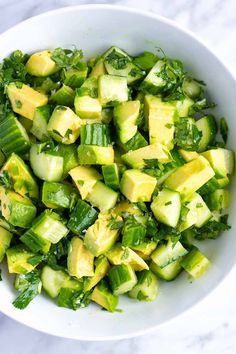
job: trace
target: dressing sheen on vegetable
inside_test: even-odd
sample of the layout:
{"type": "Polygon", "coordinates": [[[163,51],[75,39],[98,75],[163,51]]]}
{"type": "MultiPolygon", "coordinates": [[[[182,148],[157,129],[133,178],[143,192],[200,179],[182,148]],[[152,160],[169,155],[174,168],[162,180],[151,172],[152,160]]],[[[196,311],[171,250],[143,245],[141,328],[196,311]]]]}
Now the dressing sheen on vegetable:
{"type": "Polygon", "coordinates": [[[0,263],[6,257],[8,272],[15,274],[15,288],[19,293],[12,305],[23,310],[42,290],[57,302],[58,306],[76,310],[94,302],[111,313],[117,310],[119,295],[125,294],[133,299],[144,301],[154,301],[159,292],[159,279],[170,281],[176,279],[182,271],[195,278],[202,276],[212,263],[196,245],[196,240],[215,239],[224,231],[229,229],[227,210],[230,204],[229,184],[234,172],[234,152],[226,147],[228,131],[226,119],[222,117],[219,121],[208,110],[216,105],[205,98],[205,83],[185,72],[181,61],[146,52],[134,57],[117,47],[113,46],[104,53],[85,61],[81,50],[56,48],[28,55],[16,49],[0,66],[0,254],[0,263]]]}

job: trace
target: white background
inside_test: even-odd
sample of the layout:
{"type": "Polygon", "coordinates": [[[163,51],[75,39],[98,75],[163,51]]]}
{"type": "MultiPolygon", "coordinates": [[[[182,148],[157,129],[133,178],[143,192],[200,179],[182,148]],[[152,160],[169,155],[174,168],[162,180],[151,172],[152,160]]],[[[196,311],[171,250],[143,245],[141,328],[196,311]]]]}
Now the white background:
{"type": "MultiPolygon", "coordinates": [[[[236,288],[235,284],[236,274],[235,268],[224,282],[205,300],[192,310],[158,330],[147,335],[129,340],[106,342],[95,342],[91,343],[57,338],[37,332],[15,322],[0,314],[0,354],[72,354],[76,353],[80,354],[152,354],[156,353],[173,354],[236,354],[236,288]]],[[[0,32],[29,17],[48,10],[64,6],[89,3],[111,3],[133,7],[154,12],[173,19],[194,32],[207,43],[228,66],[235,75],[236,73],[236,0],[132,0],[104,1],[62,0],[0,0],[0,32]]],[[[219,91],[225,88],[219,86],[219,91]]]]}

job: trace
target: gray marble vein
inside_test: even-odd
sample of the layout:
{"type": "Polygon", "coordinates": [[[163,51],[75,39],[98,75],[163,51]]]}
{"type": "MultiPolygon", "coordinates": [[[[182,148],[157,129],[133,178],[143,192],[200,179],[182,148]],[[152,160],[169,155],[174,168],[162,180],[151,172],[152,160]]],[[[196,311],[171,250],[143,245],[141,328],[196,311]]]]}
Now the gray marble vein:
{"type": "MultiPolygon", "coordinates": [[[[160,329],[147,335],[132,339],[102,343],[96,342],[88,343],[58,338],[43,334],[15,322],[0,314],[0,354],[37,354],[41,353],[50,354],[80,353],[87,354],[93,353],[100,354],[153,354],[159,352],[167,354],[232,354],[236,352],[236,290],[235,285],[236,269],[234,269],[228,277],[213,294],[188,313],[164,326],[160,329]]],[[[194,32],[208,44],[236,75],[236,0],[230,0],[225,1],[219,0],[129,0],[98,1],[72,0],[0,0],[0,32],[29,17],[46,11],[64,6],[89,3],[112,3],[154,12],[174,20],[194,32]]]]}

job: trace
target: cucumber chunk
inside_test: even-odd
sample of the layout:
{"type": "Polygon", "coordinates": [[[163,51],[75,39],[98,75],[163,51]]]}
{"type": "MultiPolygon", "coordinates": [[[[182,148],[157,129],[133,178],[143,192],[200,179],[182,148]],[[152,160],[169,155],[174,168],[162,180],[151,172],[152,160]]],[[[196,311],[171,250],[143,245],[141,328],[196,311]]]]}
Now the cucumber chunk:
{"type": "Polygon", "coordinates": [[[109,271],[108,275],[109,277],[109,281],[114,295],[118,295],[123,294],[128,292],[134,287],[137,282],[137,278],[135,273],[129,264],[121,264],[119,265],[113,266],[109,271]]]}
{"type": "Polygon", "coordinates": [[[158,282],[156,276],[149,270],[143,270],[137,274],[137,279],[138,279],[137,283],[129,293],[129,297],[136,299],[140,301],[154,301],[156,298],[158,294],[158,282]]]}
{"type": "Polygon", "coordinates": [[[63,271],[59,270],[55,270],[50,267],[47,265],[43,267],[41,275],[41,279],[43,288],[46,292],[51,298],[56,298],[58,295],[65,282],[65,281],[69,279],[69,275],[67,274],[63,271]]]}
{"type": "Polygon", "coordinates": [[[158,246],[151,256],[152,261],[158,266],[161,268],[163,268],[175,261],[180,260],[183,256],[187,254],[188,252],[178,240],[175,244],[172,242],[170,238],[169,238],[166,244],[161,244],[163,245],[158,246]]]}
{"type": "Polygon", "coordinates": [[[185,271],[189,273],[192,277],[197,278],[201,277],[209,268],[211,263],[210,262],[207,258],[207,257],[203,255],[197,247],[193,247],[191,251],[180,261],[181,266],[183,267],[185,271]]]}

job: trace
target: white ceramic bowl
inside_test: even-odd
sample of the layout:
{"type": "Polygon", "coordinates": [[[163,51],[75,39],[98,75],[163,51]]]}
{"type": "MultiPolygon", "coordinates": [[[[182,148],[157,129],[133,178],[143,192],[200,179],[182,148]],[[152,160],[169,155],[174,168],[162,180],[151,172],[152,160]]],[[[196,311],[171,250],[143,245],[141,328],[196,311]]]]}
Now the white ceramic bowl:
{"type": "MultiPolygon", "coordinates": [[[[47,48],[76,46],[83,49],[87,57],[100,53],[113,44],[119,46],[132,54],[137,54],[145,50],[156,51],[156,47],[161,47],[169,56],[183,60],[188,70],[207,83],[209,95],[218,105],[216,112],[218,117],[223,115],[227,118],[230,128],[229,147],[236,149],[235,99],[236,91],[236,83],[226,68],[205,45],[198,40],[195,36],[168,20],[149,13],[144,13],[126,8],[103,5],[87,5],[60,9],[34,17],[12,28],[0,36],[0,60],[16,49],[20,49],[24,52],[31,52],[47,48]]],[[[216,241],[206,241],[200,244],[201,248],[213,262],[212,268],[202,279],[190,283],[186,275],[182,274],[178,280],[170,283],[162,283],[159,297],[156,301],[151,303],[139,302],[123,297],[119,305],[123,312],[109,313],[94,305],[76,312],[57,307],[48,297],[40,296],[24,311],[16,310],[11,303],[16,295],[6,270],[3,274],[4,281],[0,283],[0,310],[7,315],[22,323],[44,332],[59,336],[84,340],[100,340],[125,338],[142,334],[181,314],[209,294],[229,272],[235,263],[236,237],[235,239],[236,223],[235,212],[236,204],[233,197],[230,221],[232,229],[216,241]]]]}

